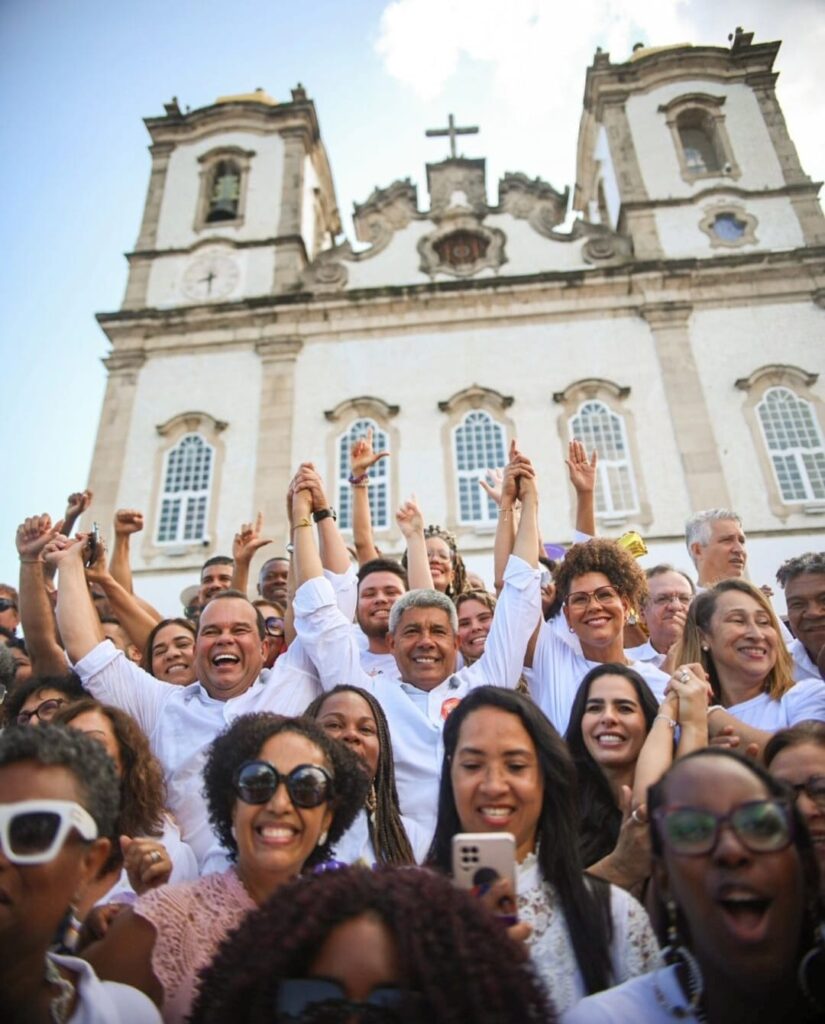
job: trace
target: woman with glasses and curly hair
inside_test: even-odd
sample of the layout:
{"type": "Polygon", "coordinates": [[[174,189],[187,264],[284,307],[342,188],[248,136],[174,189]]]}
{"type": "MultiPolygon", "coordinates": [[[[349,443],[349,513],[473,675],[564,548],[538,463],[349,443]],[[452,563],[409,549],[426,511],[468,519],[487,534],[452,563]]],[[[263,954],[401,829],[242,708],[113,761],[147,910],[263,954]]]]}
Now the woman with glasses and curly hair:
{"type": "Polygon", "coordinates": [[[221,844],[228,850],[234,865],[224,873],[205,876],[195,883],[163,887],[141,896],[132,908],[116,918],[102,941],[90,947],[85,954],[102,977],[126,982],[146,993],[161,1009],[164,1021],[177,1024],[187,1018],[194,994],[197,972],[210,961],[223,936],[236,927],[249,911],[262,904],[281,886],[325,859],[362,806],[369,782],[359,760],[342,744],[335,743],[312,721],[261,713],[239,717],[211,746],[204,772],[204,784],[211,823],[221,844]]]}

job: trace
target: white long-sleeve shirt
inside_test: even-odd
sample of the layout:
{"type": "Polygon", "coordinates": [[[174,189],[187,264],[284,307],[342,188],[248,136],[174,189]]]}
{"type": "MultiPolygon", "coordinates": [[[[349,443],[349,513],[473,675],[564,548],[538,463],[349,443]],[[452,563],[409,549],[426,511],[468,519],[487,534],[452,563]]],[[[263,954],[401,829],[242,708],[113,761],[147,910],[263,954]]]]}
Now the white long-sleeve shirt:
{"type": "Polygon", "coordinates": [[[436,824],[438,787],[443,753],[442,730],[445,717],[470,690],[486,684],[514,688],[521,674],[526,646],[540,616],[540,572],[516,556],[510,556],[504,576],[504,587],[498,602],[483,656],[472,665],[454,673],[429,692],[405,683],[367,674],[361,665],[359,648],[347,619],[339,612],[328,580],[314,577],[299,588],[294,599],[295,626],[300,640],[316,668],[324,691],[343,683],[358,685],[376,695],[389,721],[395,761],[396,781],[402,813],[418,822],[431,835],[436,824]]]}
{"type": "Polygon", "coordinates": [[[127,659],[109,640],[104,640],[74,666],[86,690],[101,702],[118,707],[132,715],[148,737],[151,748],[163,767],[167,789],[167,801],[184,837],[201,863],[215,842],[202,793],[202,771],[208,748],[213,740],[241,714],[265,711],[291,716],[301,714],[309,703],[321,693],[317,677],[300,644],[292,644],[269,672],[264,673],[244,693],[225,701],[213,699],[198,681],[183,687],[158,680],[127,659]]]}

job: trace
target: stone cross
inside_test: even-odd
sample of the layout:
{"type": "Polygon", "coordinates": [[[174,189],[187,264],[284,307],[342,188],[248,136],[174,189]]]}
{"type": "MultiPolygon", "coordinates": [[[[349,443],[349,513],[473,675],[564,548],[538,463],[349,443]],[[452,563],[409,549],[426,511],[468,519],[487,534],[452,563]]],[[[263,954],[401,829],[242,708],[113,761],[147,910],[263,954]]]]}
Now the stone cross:
{"type": "Polygon", "coordinates": [[[457,157],[455,140],[457,135],[476,134],[480,131],[478,126],[464,127],[456,127],[453,114],[448,114],[448,127],[445,129],[427,129],[424,134],[428,137],[439,137],[448,136],[450,141],[450,153],[452,160],[457,157]]]}

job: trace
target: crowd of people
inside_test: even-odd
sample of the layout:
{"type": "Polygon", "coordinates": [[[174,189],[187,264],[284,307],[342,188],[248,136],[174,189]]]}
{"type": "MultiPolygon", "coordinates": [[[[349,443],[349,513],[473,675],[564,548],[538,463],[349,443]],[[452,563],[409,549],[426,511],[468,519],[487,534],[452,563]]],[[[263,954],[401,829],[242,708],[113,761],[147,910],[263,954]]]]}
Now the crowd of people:
{"type": "Polygon", "coordinates": [[[453,534],[426,521],[414,497],[395,514],[405,550],[400,560],[378,550],[370,523],[369,472],[381,457],[368,433],[353,445],[350,482],[354,531],[348,547],[315,466],[299,465],[286,494],[291,542],[250,580],[250,564],[268,540],[260,516],[238,529],[231,554],[210,557],[179,607],[158,610],[136,591],[130,564],[130,538],[144,527],[138,509],[116,512],[111,555],[99,535],[74,529],[93,496],[72,494],[63,518],[32,514],[16,531],[21,578],[0,588],[0,1019],[9,1022],[415,1022],[767,1022],[825,1021],[825,552],[806,553],[775,567],[788,618],[777,617],[768,587],[749,583],[743,520],[728,508],[699,511],[687,521],[685,565],[640,566],[645,544],[636,535],[610,540],[597,536],[594,496],[597,458],[572,441],[566,466],[576,498],[576,541],[554,561],[541,541],[538,479],[530,459],[512,443],[506,465],[480,482],[499,510],[489,579],[468,572],[453,534]]]}

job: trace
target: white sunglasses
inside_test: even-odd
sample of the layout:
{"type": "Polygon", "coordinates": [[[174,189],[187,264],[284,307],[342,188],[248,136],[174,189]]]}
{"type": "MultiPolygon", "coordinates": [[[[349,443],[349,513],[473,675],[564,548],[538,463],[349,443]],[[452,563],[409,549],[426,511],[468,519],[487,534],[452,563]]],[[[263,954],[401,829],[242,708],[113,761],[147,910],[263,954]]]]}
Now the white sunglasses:
{"type": "Polygon", "coordinates": [[[59,800],[28,800],[12,803],[0,804],[0,843],[4,855],[11,862],[18,865],[31,865],[48,863],[57,855],[72,828],[76,829],[83,840],[89,842],[98,838],[98,829],[94,820],[86,810],[75,802],[59,800]]]}

